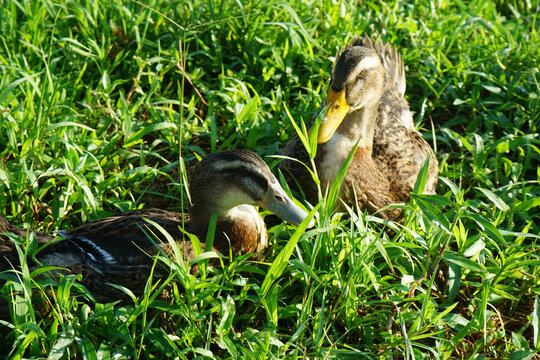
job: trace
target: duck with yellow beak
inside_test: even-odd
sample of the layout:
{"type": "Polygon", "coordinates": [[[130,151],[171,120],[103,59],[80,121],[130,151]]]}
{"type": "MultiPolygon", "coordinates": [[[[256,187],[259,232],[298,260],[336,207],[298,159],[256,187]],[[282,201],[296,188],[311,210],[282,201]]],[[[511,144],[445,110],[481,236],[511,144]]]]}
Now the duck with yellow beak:
{"type": "MultiPolygon", "coordinates": [[[[315,162],[323,194],[333,182],[345,160],[358,141],[358,146],[340,189],[340,199],[348,205],[361,208],[390,220],[399,220],[402,216],[401,209],[387,209],[386,206],[395,203],[408,202],[420,169],[429,156],[428,175],[424,192],[434,194],[437,180],[438,164],[432,149],[415,128],[408,104],[404,97],[405,79],[403,62],[396,49],[367,37],[356,38],[338,54],[325,103],[326,112],[319,127],[317,137],[318,146],[315,162]]],[[[284,160],[281,167],[290,185],[297,185],[311,203],[318,202],[318,189],[309,172],[303,167],[290,160],[284,160]]],[[[284,149],[283,154],[309,164],[309,158],[299,138],[295,135],[284,149]]]]}

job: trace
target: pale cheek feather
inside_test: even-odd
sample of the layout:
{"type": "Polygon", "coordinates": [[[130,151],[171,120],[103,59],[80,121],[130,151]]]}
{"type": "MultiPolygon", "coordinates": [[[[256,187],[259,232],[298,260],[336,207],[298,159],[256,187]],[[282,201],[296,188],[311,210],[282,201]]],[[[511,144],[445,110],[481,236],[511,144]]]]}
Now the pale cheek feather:
{"type": "Polygon", "coordinates": [[[376,67],[381,65],[380,59],[375,55],[364,58],[364,59],[361,60],[359,64],[357,65],[357,69],[361,70],[362,69],[366,70],[371,68],[376,67]]]}
{"type": "Polygon", "coordinates": [[[229,214],[234,213],[234,209],[238,207],[238,204],[253,204],[254,200],[248,195],[242,191],[236,188],[233,188],[228,191],[222,195],[219,199],[219,208],[216,204],[214,211],[218,213],[219,216],[225,218],[229,216],[229,214]]]}

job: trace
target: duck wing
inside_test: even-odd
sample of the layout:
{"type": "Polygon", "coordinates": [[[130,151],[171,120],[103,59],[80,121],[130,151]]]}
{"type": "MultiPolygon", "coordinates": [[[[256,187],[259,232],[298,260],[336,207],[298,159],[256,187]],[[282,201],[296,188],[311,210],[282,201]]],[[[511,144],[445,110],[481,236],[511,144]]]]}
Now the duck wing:
{"type": "MultiPolygon", "coordinates": [[[[40,258],[51,265],[62,266],[69,266],[73,264],[84,264],[99,272],[128,271],[142,265],[147,265],[152,263],[151,255],[157,254],[160,248],[167,253],[169,244],[164,234],[157,228],[146,220],[147,219],[161,226],[174,239],[178,241],[185,237],[179,228],[185,228],[189,231],[189,218],[185,215],[174,212],[156,209],[142,209],[138,210],[127,211],[118,215],[94,221],[69,230],[62,230],[57,232],[59,236],[63,237],[67,240],[56,243],[46,248],[40,258]]],[[[190,258],[194,256],[191,242],[185,241],[184,257],[190,258]]]]}
{"type": "Polygon", "coordinates": [[[375,129],[373,148],[373,159],[383,174],[387,174],[390,186],[390,191],[394,193],[399,202],[408,202],[419,172],[425,161],[429,156],[428,176],[424,192],[428,194],[434,194],[437,181],[438,162],[434,153],[430,146],[417,130],[408,127],[398,121],[399,115],[392,106],[385,103],[380,104],[378,118],[378,125],[375,129]]]}

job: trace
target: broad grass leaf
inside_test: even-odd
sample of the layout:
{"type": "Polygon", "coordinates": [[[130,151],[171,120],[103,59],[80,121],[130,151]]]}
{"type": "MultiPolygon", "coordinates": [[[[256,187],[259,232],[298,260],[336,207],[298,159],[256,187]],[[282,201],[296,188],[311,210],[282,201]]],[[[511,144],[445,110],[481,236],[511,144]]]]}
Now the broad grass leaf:
{"type": "Polygon", "coordinates": [[[206,251],[197,255],[188,261],[190,266],[196,264],[197,264],[202,261],[205,260],[216,258],[220,258],[221,257],[217,252],[213,251],[206,251]]]}
{"type": "Polygon", "coordinates": [[[412,194],[412,197],[423,212],[429,219],[437,222],[445,231],[450,232],[450,223],[446,216],[432,204],[432,200],[437,200],[430,197],[420,195],[412,194]]]}
{"type": "Polygon", "coordinates": [[[105,341],[101,343],[97,351],[97,353],[96,355],[98,359],[103,360],[109,360],[113,357],[111,357],[111,352],[108,346],[106,341],[105,341]]]}
{"type": "Polygon", "coordinates": [[[453,263],[459,266],[474,272],[486,273],[487,271],[483,266],[465,257],[454,254],[446,253],[442,258],[449,262],[453,263]]]}
{"type": "Polygon", "coordinates": [[[137,303],[137,297],[133,292],[132,290],[124,286],[112,283],[105,283],[104,285],[110,286],[122,292],[128,296],[134,303],[137,303]]]}
{"type": "Polygon", "coordinates": [[[518,351],[513,351],[508,358],[508,360],[527,360],[534,359],[538,354],[537,352],[529,350],[516,350],[518,351]]]}
{"type": "Polygon", "coordinates": [[[475,221],[485,232],[491,239],[495,240],[501,244],[507,245],[507,243],[497,228],[489,221],[480,215],[478,214],[472,213],[468,211],[464,211],[464,216],[469,218],[475,221]]]}
{"type": "Polygon", "coordinates": [[[242,124],[245,122],[246,118],[251,116],[255,116],[257,111],[257,106],[259,102],[259,98],[256,94],[255,96],[249,100],[247,104],[245,104],[239,114],[238,113],[237,120],[238,124],[242,124]]]}
{"type": "Polygon", "coordinates": [[[47,334],[35,323],[28,322],[26,323],[21,325],[21,328],[28,330],[36,334],[38,337],[43,338],[47,338],[47,334]]]}
{"type": "Polygon", "coordinates": [[[316,158],[318,143],[318,136],[317,136],[320,124],[320,120],[321,119],[317,118],[313,125],[313,126],[309,131],[309,144],[310,148],[309,152],[312,159],[316,158]]]}
{"type": "Polygon", "coordinates": [[[476,168],[482,168],[485,162],[485,160],[487,155],[484,149],[484,142],[482,137],[475,133],[473,134],[476,144],[473,154],[474,154],[474,160],[476,168]]]}
{"type": "MultiPolygon", "coordinates": [[[[286,156],[280,155],[272,155],[268,157],[285,159],[296,162],[302,166],[304,166],[310,174],[311,175],[313,180],[318,184],[320,184],[320,182],[318,178],[310,167],[306,164],[297,159],[286,156]]],[[[285,185],[287,186],[283,185],[290,193],[290,189],[286,181],[281,172],[281,169],[279,169],[280,176],[280,180],[282,184],[287,184],[285,185]]]]}
{"type": "Polygon", "coordinates": [[[65,121],[61,122],[55,123],[45,128],[45,132],[47,132],[55,130],[59,128],[64,127],[71,128],[69,127],[80,128],[89,131],[95,132],[96,130],[86,125],[72,121],[65,121]]]}
{"type": "Polygon", "coordinates": [[[423,201],[428,202],[428,203],[442,207],[447,206],[452,206],[455,204],[448,197],[440,195],[424,194],[412,194],[412,197],[417,198],[423,199],[423,201]]]}
{"type": "MultiPolygon", "coordinates": [[[[171,359],[173,358],[177,358],[181,353],[180,349],[177,346],[171,339],[172,335],[167,334],[164,330],[158,327],[153,327],[155,328],[150,328],[146,335],[148,339],[159,353],[164,356],[166,356],[171,359]]],[[[182,356],[178,358],[186,358],[182,356]]]]}
{"type": "Polygon", "coordinates": [[[312,278],[317,282],[320,283],[321,281],[320,279],[311,268],[310,266],[303,262],[299,260],[295,259],[288,260],[290,265],[299,269],[304,272],[312,278]]]}
{"type": "Polygon", "coordinates": [[[428,173],[429,171],[430,155],[428,153],[428,155],[419,171],[414,187],[412,192],[415,194],[420,194],[424,191],[427,180],[428,173]]]}
{"type": "Polygon", "coordinates": [[[448,301],[454,301],[458,293],[461,284],[462,268],[461,266],[453,262],[449,262],[448,267],[448,301]]]}
{"type": "MultiPolygon", "coordinates": [[[[529,266],[534,268],[539,267],[540,267],[540,259],[528,259],[519,261],[514,257],[509,257],[507,261],[512,260],[506,265],[505,270],[515,269],[516,268],[525,267],[529,266]]],[[[524,256],[527,254],[523,253],[520,255],[524,256]]]]}
{"type": "Polygon", "coordinates": [[[67,307],[67,304],[71,297],[71,289],[75,281],[81,279],[82,275],[66,275],[61,277],[58,285],[57,292],[57,297],[59,305],[63,308],[67,307]]]}
{"type": "Polygon", "coordinates": [[[77,339],[77,343],[81,351],[81,352],[83,359],[89,359],[93,360],[94,359],[98,360],[97,354],[95,348],[93,344],[86,336],[82,336],[81,338],[77,339]]]}
{"type": "Polygon", "coordinates": [[[215,358],[215,357],[212,351],[210,350],[199,347],[196,347],[193,349],[195,353],[199,354],[212,359],[215,358]]]}
{"type": "Polygon", "coordinates": [[[447,185],[450,189],[453,195],[456,199],[461,199],[460,192],[460,191],[457,185],[450,180],[444,177],[440,176],[439,179],[447,185]]]}
{"type": "Polygon", "coordinates": [[[482,250],[485,249],[486,245],[486,243],[480,239],[479,239],[472,245],[467,248],[463,253],[464,256],[469,257],[470,257],[476,254],[482,250]]]}
{"type": "Polygon", "coordinates": [[[510,208],[503,200],[490,190],[483,188],[480,187],[476,187],[476,189],[482,192],[499,210],[504,211],[508,211],[511,209],[510,208]]]}
{"type": "Polygon", "coordinates": [[[310,149],[308,149],[309,154],[311,159],[313,159],[316,157],[318,144],[318,134],[320,125],[322,121],[325,116],[328,104],[320,109],[315,118],[311,129],[309,129],[309,137],[310,149]]]}
{"type": "Polygon", "coordinates": [[[385,247],[382,243],[381,241],[374,241],[375,245],[383,257],[385,261],[388,265],[392,273],[394,272],[394,267],[392,263],[392,260],[387,251],[385,247]]]}
{"type": "Polygon", "coordinates": [[[532,198],[522,202],[513,207],[512,210],[513,213],[526,212],[533,208],[540,206],[540,196],[534,198],[532,198]]]}
{"type": "Polygon", "coordinates": [[[42,74],[36,74],[30,75],[24,74],[25,77],[16,80],[7,86],[0,94],[0,104],[4,104],[6,102],[5,101],[12,92],[14,88],[18,86],[20,84],[26,81],[30,81],[39,92],[39,87],[32,79],[42,74]]]}
{"type": "MultiPolygon", "coordinates": [[[[124,142],[123,147],[128,148],[133,146],[140,142],[142,137],[152,132],[172,128],[176,128],[176,124],[169,122],[162,122],[143,127],[134,134],[132,135],[124,142]]],[[[131,134],[126,134],[127,137],[131,134]]]]}
{"type": "MultiPolygon", "coordinates": [[[[182,252],[179,247],[178,241],[186,241],[183,239],[173,239],[172,237],[162,226],[151,220],[143,217],[143,219],[154,227],[164,236],[173,252],[174,257],[174,261],[178,264],[184,273],[186,275],[189,271],[182,252]]],[[[179,227],[179,229],[183,234],[187,235],[191,242],[194,248],[196,254],[198,255],[196,251],[199,250],[202,252],[200,244],[197,237],[193,235],[186,232],[183,228],[179,227]],[[195,247],[195,244],[198,244],[198,248],[195,247]]],[[[156,245],[162,254],[166,256],[168,254],[164,254],[159,246],[155,242],[153,237],[147,234],[148,238],[156,245]]],[[[146,229],[142,229],[145,233],[146,233],[146,229]]]]}
{"type": "Polygon", "coordinates": [[[53,360],[58,360],[63,357],[66,350],[68,348],[73,344],[74,338],[72,337],[68,337],[67,334],[62,334],[56,341],[53,346],[48,356],[48,359],[53,360]]]}
{"type": "Polygon", "coordinates": [[[519,349],[527,349],[529,348],[529,344],[527,339],[522,335],[514,332],[512,332],[512,342],[515,347],[519,349]]]}
{"type": "Polygon", "coordinates": [[[307,52],[308,50],[312,59],[313,53],[312,45],[316,46],[320,51],[324,51],[326,49],[323,49],[316,39],[311,36],[306,29],[304,25],[304,21],[300,19],[297,13],[289,4],[285,3],[278,3],[278,5],[284,8],[289,14],[296,24],[300,30],[300,33],[304,36],[305,40],[304,44],[305,44],[307,52]]]}
{"type": "Polygon", "coordinates": [[[499,230],[499,231],[501,235],[506,236],[511,236],[527,238],[531,238],[540,239],[540,235],[530,233],[520,232],[509,231],[502,229],[499,230]]]}
{"type": "Polygon", "coordinates": [[[225,335],[225,336],[220,337],[219,342],[221,342],[220,346],[224,346],[228,351],[232,358],[235,359],[239,358],[238,355],[238,351],[236,347],[234,342],[231,340],[229,335],[225,335]]]}
{"type": "Polygon", "coordinates": [[[65,37],[67,38],[61,38],[58,42],[63,42],[70,43],[72,46],[69,47],[70,49],[84,57],[88,57],[93,58],[97,55],[91,52],[91,48],[87,47],[77,40],[75,39],[69,38],[65,37]]]}
{"type": "MultiPolygon", "coordinates": [[[[21,333],[17,338],[15,342],[17,345],[15,352],[9,355],[11,355],[10,359],[18,360],[20,359],[24,359],[24,355],[27,349],[32,343],[36,338],[37,336],[35,332],[31,332],[29,333],[21,333]]],[[[57,357],[54,359],[58,359],[61,357],[57,357]]],[[[49,353],[49,358],[51,358],[50,354],[49,353]]]]}
{"type": "Polygon", "coordinates": [[[216,213],[212,213],[209,223],[208,228],[207,237],[206,235],[205,251],[209,251],[212,250],[215,236],[218,218],[218,214],[216,213]]]}
{"type": "Polygon", "coordinates": [[[231,296],[228,295],[225,301],[221,300],[221,314],[222,318],[219,324],[219,331],[221,336],[226,336],[230,331],[232,322],[233,322],[236,311],[235,303],[231,296]]]}

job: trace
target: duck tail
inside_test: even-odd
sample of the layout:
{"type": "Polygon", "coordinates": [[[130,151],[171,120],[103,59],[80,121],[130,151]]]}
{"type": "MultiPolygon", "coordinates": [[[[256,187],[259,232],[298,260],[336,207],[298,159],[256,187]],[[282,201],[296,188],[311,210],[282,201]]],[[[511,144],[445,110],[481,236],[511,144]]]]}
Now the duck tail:
{"type": "Polygon", "coordinates": [[[382,60],[383,65],[390,74],[391,79],[394,81],[396,88],[402,96],[405,94],[406,88],[406,84],[404,64],[402,57],[398,52],[395,46],[391,46],[382,42],[380,39],[375,42],[372,38],[365,34],[362,40],[364,46],[374,49],[382,60]]]}

